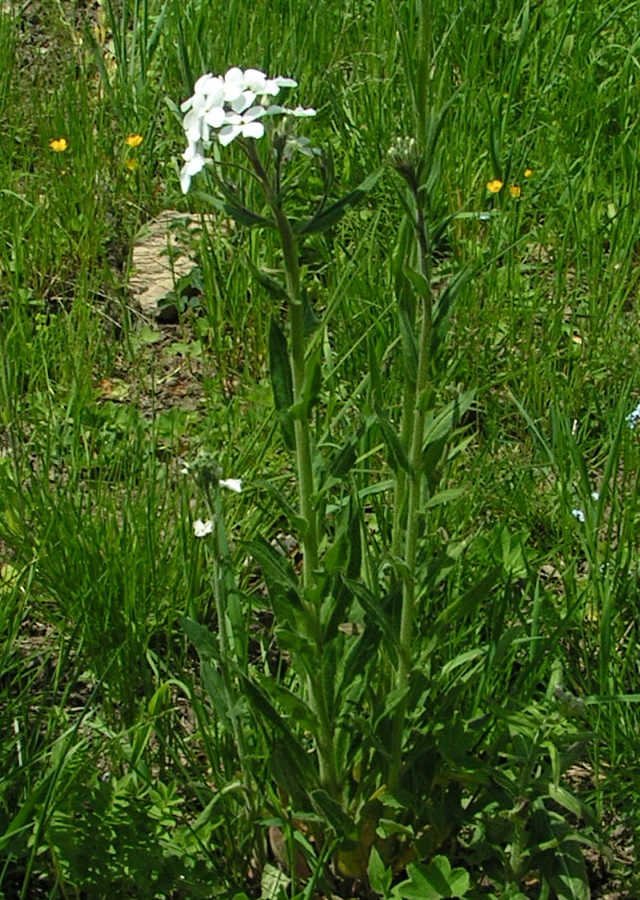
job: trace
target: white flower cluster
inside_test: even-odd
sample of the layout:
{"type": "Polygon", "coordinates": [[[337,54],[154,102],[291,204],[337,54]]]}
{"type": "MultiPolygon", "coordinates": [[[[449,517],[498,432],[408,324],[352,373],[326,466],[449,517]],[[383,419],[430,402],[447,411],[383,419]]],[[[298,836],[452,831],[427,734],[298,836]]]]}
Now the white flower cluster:
{"type": "Polygon", "coordinates": [[[303,117],[315,115],[315,110],[298,107],[291,109],[273,103],[272,99],[284,88],[297,86],[296,80],[284,77],[268,78],[264,73],[256,69],[241,69],[233,66],[224,76],[217,76],[207,73],[198,79],[194,87],[194,94],[180,106],[184,114],[183,127],[189,144],[183,155],[185,163],[181,170],[180,179],[183,193],[187,193],[193,176],[202,170],[206,162],[205,151],[211,143],[211,131],[215,131],[220,144],[226,146],[238,136],[257,139],[263,136],[265,129],[261,121],[263,117],[281,114],[303,117]]]}

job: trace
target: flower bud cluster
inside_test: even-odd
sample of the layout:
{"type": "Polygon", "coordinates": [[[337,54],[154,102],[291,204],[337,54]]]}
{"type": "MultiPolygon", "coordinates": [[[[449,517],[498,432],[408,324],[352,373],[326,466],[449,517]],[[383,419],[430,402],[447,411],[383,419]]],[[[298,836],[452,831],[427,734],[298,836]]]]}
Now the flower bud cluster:
{"type": "Polygon", "coordinates": [[[299,106],[293,109],[278,105],[272,102],[282,88],[297,87],[297,81],[284,77],[268,78],[264,73],[256,69],[241,69],[233,66],[224,76],[215,76],[210,73],[201,76],[195,84],[193,95],[181,104],[181,110],[184,114],[183,126],[188,142],[183,158],[185,162],[181,170],[180,179],[183,193],[187,193],[193,176],[202,170],[206,162],[205,151],[212,143],[212,131],[221,145],[226,146],[239,136],[257,139],[265,134],[262,118],[281,114],[302,117],[315,115],[315,110],[299,106]]]}
{"type": "Polygon", "coordinates": [[[417,142],[413,137],[403,136],[405,137],[396,137],[388,151],[387,156],[389,162],[407,182],[412,189],[416,189],[418,185],[418,169],[420,165],[420,157],[417,142]]]}

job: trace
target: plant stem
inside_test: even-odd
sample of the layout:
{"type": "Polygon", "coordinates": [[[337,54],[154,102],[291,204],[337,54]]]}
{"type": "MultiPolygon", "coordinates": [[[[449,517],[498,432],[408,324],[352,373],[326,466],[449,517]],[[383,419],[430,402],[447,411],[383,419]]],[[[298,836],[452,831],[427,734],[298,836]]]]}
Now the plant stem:
{"type": "Polygon", "coordinates": [[[205,485],[205,494],[209,508],[213,518],[213,573],[212,578],[218,625],[218,639],[222,664],[221,670],[227,704],[241,769],[245,784],[247,808],[251,812],[252,787],[245,740],[243,731],[234,702],[234,692],[229,669],[225,661],[229,659],[238,662],[237,655],[232,647],[227,626],[226,603],[226,593],[224,581],[225,573],[223,568],[230,557],[222,506],[218,487],[212,493],[210,485],[205,485]]]}
{"type": "MultiPolygon", "coordinates": [[[[389,775],[389,785],[392,790],[398,785],[402,751],[402,741],[408,705],[408,692],[415,613],[415,584],[422,483],[422,449],[431,356],[432,308],[430,250],[428,227],[424,215],[425,199],[416,191],[416,202],[417,214],[415,223],[419,268],[427,288],[422,297],[422,314],[418,364],[415,389],[408,392],[413,401],[412,423],[406,425],[406,434],[411,435],[409,454],[410,473],[405,479],[408,484],[408,497],[404,551],[403,595],[399,639],[399,659],[396,680],[396,688],[405,692],[397,707],[394,724],[389,775]]],[[[403,436],[405,433],[405,425],[403,421],[403,436]]]]}
{"type": "Polygon", "coordinates": [[[297,245],[291,224],[282,209],[280,201],[272,186],[253,142],[246,141],[244,147],[264,191],[266,199],[273,212],[280,238],[283,253],[287,292],[289,300],[290,340],[290,356],[293,385],[293,401],[296,412],[294,421],[296,462],[298,479],[299,511],[304,524],[301,537],[304,558],[303,581],[306,590],[313,586],[318,563],[318,532],[317,519],[314,503],[315,488],[313,472],[310,430],[307,412],[302,404],[306,373],[304,316],[297,245]]]}
{"type": "MultiPolygon", "coordinates": [[[[290,335],[290,356],[293,386],[295,448],[300,516],[303,521],[301,536],[303,555],[303,604],[308,638],[315,644],[320,658],[322,654],[322,632],[318,607],[308,596],[315,583],[319,560],[318,543],[318,524],[315,503],[315,483],[312,458],[312,445],[308,412],[304,407],[303,397],[306,378],[306,343],[304,329],[304,313],[297,243],[290,222],[282,208],[280,199],[266,172],[253,142],[247,141],[243,146],[253,166],[275,219],[282,247],[289,307],[290,335]]],[[[317,721],[316,740],[321,785],[334,797],[339,793],[335,763],[334,732],[328,708],[323,676],[323,669],[320,664],[316,671],[307,674],[309,702],[317,721]]]]}

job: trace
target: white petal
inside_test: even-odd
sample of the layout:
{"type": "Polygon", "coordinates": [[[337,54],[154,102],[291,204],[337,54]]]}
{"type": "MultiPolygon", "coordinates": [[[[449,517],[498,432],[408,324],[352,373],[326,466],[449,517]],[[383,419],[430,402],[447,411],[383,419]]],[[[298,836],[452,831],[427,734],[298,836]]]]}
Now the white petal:
{"type": "Polygon", "coordinates": [[[222,146],[226,146],[232,142],[241,132],[242,126],[238,125],[226,124],[218,133],[218,140],[222,146]]]}
{"type": "Polygon", "coordinates": [[[206,73],[198,78],[194,86],[194,94],[201,94],[206,93],[209,82],[213,77],[211,73],[206,73]]]}
{"type": "Polygon", "coordinates": [[[192,160],[195,156],[201,156],[201,146],[199,142],[189,142],[189,143],[183,154],[183,159],[186,161],[192,160]]]}
{"type": "Polygon", "coordinates": [[[222,106],[215,106],[207,112],[205,116],[205,122],[210,126],[214,128],[220,128],[226,121],[226,113],[222,106]]]}
{"type": "Polygon", "coordinates": [[[180,174],[180,181],[182,193],[184,194],[188,193],[190,186],[191,181],[191,177],[187,169],[186,165],[182,167],[180,174]]]}
{"type": "Polygon", "coordinates": [[[193,524],[194,533],[196,537],[203,537],[211,533],[213,528],[213,523],[211,520],[203,521],[198,518],[193,524]]]}
{"type": "Polygon", "coordinates": [[[253,106],[245,112],[242,118],[245,123],[250,122],[262,117],[266,111],[264,107],[260,106],[253,106]]]}
{"type": "Polygon", "coordinates": [[[192,109],[185,116],[183,120],[183,127],[187,137],[190,142],[196,142],[202,137],[202,118],[196,111],[192,109]]]}
{"type": "Polygon", "coordinates": [[[276,104],[272,104],[265,109],[264,115],[268,115],[268,116],[280,114],[287,112],[286,108],[276,104]]]}
{"type": "Polygon", "coordinates": [[[234,492],[240,493],[242,490],[242,479],[235,479],[224,479],[219,481],[220,486],[228,489],[234,492]]]}
{"type": "Polygon", "coordinates": [[[229,102],[236,100],[241,95],[245,88],[245,83],[244,74],[241,69],[236,67],[229,70],[224,77],[224,99],[229,102]]]}
{"type": "Polygon", "coordinates": [[[244,73],[245,86],[256,93],[261,93],[265,91],[265,88],[268,82],[264,73],[256,69],[247,69],[244,73]]]}
{"type": "Polygon", "coordinates": [[[258,139],[264,135],[265,130],[263,124],[257,120],[252,122],[249,122],[241,126],[243,136],[258,139]]]}
{"type": "Polygon", "coordinates": [[[294,79],[287,77],[283,77],[279,76],[272,80],[278,87],[297,87],[298,83],[294,79]]]}
{"type": "Polygon", "coordinates": [[[188,170],[189,174],[193,176],[201,171],[205,167],[206,163],[206,159],[202,155],[197,155],[185,163],[188,170]]]}
{"type": "Polygon", "coordinates": [[[224,101],[224,84],[220,78],[211,79],[211,83],[207,92],[206,99],[205,110],[209,110],[215,106],[221,106],[224,101]]]}
{"type": "Polygon", "coordinates": [[[304,108],[299,106],[292,110],[287,111],[292,115],[298,117],[311,117],[316,115],[316,111],[312,108],[304,108]]]}
{"type": "Polygon", "coordinates": [[[225,83],[236,82],[240,82],[244,83],[244,74],[243,70],[238,67],[232,67],[225,73],[224,78],[225,83]]]}
{"type": "Polygon", "coordinates": [[[242,113],[251,106],[254,102],[256,94],[251,91],[245,90],[237,97],[229,102],[233,111],[237,113],[242,113]]]}

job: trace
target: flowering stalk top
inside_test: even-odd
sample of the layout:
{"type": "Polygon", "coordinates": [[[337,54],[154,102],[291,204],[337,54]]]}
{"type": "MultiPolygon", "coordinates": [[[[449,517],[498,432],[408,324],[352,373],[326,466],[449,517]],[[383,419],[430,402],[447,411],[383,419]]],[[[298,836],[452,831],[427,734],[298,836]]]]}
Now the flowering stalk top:
{"type": "Polygon", "coordinates": [[[185,162],[181,170],[180,179],[183,193],[187,193],[193,176],[202,170],[206,162],[205,152],[212,142],[212,131],[220,144],[226,146],[238,137],[258,139],[264,135],[265,128],[261,118],[281,114],[302,117],[315,115],[315,110],[299,107],[292,109],[272,103],[282,88],[297,87],[297,81],[286,77],[269,78],[260,70],[233,67],[223,76],[215,76],[210,73],[201,76],[194,85],[194,94],[180,105],[184,114],[183,125],[188,144],[183,156],[185,162]]]}

